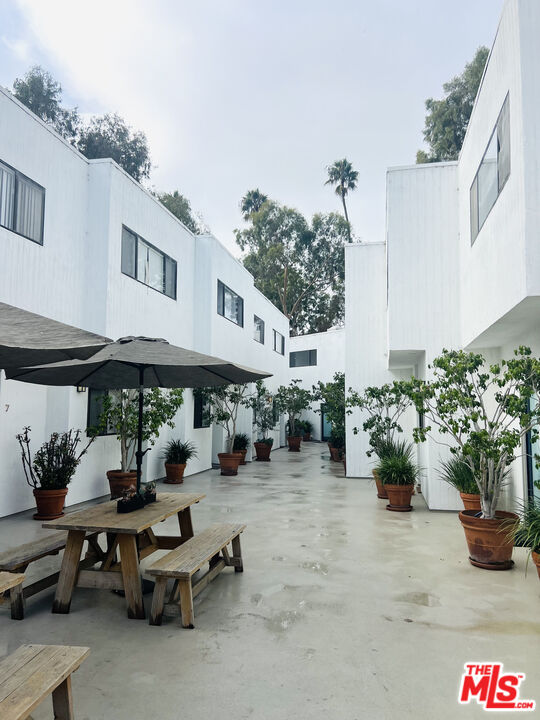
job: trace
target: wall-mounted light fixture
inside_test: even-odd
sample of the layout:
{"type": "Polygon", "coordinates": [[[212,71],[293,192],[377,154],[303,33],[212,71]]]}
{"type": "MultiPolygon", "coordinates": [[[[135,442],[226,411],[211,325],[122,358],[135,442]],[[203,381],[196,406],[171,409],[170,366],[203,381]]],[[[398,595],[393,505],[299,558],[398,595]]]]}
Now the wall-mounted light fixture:
{"type": "Polygon", "coordinates": [[[77,386],[76,390],[77,390],[78,393],[83,393],[87,391],[87,388],[82,386],[77,386]]]}

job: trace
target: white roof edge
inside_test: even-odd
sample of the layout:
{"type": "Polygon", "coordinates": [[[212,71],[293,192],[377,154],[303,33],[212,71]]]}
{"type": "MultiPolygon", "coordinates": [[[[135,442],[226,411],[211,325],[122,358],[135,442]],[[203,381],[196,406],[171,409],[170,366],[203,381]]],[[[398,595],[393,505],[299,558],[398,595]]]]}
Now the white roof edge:
{"type": "Polygon", "coordinates": [[[387,168],[387,173],[394,172],[413,170],[434,168],[451,167],[459,165],[456,159],[455,161],[445,161],[429,163],[419,163],[407,165],[399,166],[392,166],[387,168]]]}
{"type": "Polygon", "coordinates": [[[335,333],[344,333],[346,329],[344,325],[343,327],[331,328],[325,331],[320,332],[316,333],[307,333],[300,335],[291,336],[289,340],[293,341],[296,339],[306,338],[309,337],[322,336],[335,333]]]}

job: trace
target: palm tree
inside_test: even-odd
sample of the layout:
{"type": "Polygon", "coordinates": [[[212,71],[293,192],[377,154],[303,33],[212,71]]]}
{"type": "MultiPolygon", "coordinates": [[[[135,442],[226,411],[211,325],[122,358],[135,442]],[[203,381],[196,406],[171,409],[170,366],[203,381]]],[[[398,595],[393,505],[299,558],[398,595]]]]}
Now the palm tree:
{"type": "Polygon", "coordinates": [[[351,163],[345,159],[336,161],[330,166],[327,167],[328,175],[328,180],[324,183],[334,186],[336,194],[341,197],[343,205],[344,213],[347,224],[349,242],[351,242],[351,229],[346,205],[345,198],[349,191],[356,189],[358,176],[358,172],[354,170],[351,163]]]}
{"type": "Polygon", "coordinates": [[[240,206],[244,220],[248,221],[250,219],[251,215],[258,211],[264,203],[268,200],[268,196],[263,193],[258,189],[248,191],[242,199],[240,206]]]}

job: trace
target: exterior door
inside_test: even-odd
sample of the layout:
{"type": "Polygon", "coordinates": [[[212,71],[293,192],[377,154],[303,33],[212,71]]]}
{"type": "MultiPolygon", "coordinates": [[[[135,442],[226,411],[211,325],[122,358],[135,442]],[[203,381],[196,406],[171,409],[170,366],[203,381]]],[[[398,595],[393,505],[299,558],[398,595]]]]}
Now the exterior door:
{"type": "Polygon", "coordinates": [[[332,429],[331,424],[327,418],[325,406],[321,406],[321,440],[325,441],[329,440],[332,429]]]}

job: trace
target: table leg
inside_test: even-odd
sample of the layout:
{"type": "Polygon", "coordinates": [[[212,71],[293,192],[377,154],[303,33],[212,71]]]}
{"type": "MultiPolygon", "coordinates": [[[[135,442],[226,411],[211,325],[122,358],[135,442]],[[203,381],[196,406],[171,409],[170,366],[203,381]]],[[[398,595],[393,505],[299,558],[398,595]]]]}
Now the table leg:
{"type": "Polygon", "coordinates": [[[137,537],[133,535],[119,533],[117,537],[120,551],[121,568],[128,611],[128,617],[132,619],[145,619],[145,613],[143,601],[139,561],[137,546],[137,537]]]}
{"type": "Polygon", "coordinates": [[[71,688],[71,676],[69,676],[53,691],[52,696],[53,708],[55,720],[74,720],[75,717],[73,709],[72,693],[71,688]]]}
{"type": "Polygon", "coordinates": [[[69,613],[72,596],[76,581],[79,568],[79,564],[86,533],[83,531],[69,530],[63,557],[54,601],[52,609],[53,613],[65,614],[69,613]]]}
{"type": "Polygon", "coordinates": [[[190,507],[188,507],[183,510],[178,512],[178,517],[181,537],[185,540],[194,536],[190,507]]]}

